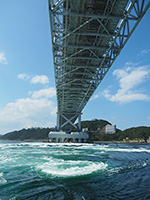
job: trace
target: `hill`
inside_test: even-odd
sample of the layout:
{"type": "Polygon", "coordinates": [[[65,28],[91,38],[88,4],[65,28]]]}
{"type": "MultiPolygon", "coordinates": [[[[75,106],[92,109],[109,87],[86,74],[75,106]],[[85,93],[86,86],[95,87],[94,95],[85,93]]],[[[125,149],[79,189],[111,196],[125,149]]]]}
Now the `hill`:
{"type": "Polygon", "coordinates": [[[118,140],[142,140],[146,142],[147,142],[148,138],[149,140],[150,134],[150,127],[141,126],[139,127],[135,127],[127,129],[121,132],[122,133],[118,135],[118,140]]]}
{"type": "Polygon", "coordinates": [[[97,131],[98,128],[102,129],[104,127],[108,124],[112,124],[111,123],[105,120],[102,120],[95,119],[87,121],[82,121],[81,124],[82,128],[88,128],[88,130],[94,132],[92,131],[97,131]]]}
{"type": "MultiPolygon", "coordinates": [[[[53,130],[55,129],[53,128],[31,128],[29,129],[23,129],[18,131],[14,131],[6,134],[1,137],[1,139],[6,140],[22,140],[20,141],[26,140],[30,140],[34,141],[41,140],[48,140],[48,133],[53,130]]],[[[104,120],[100,120],[96,119],[95,120],[87,121],[82,121],[81,124],[83,128],[88,128],[89,132],[91,132],[95,131],[99,128],[103,128],[105,125],[110,124],[110,123],[104,120]]]]}
{"type": "Polygon", "coordinates": [[[52,130],[54,129],[52,128],[32,128],[28,129],[23,129],[21,130],[8,133],[2,136],[1,139],[6,140],[22,140],[20,141],[25,140],[47,140],[48,138],[48,133],[52,130]]]}
{"type": "MultiPolygon", "coordinates": [[[[113,134],[105,134],[100,130],[108,124],[112,124],[111,123],[105,120],[101,120],[95,119],[93,120],[83,121],[81,122],[82,126],[82,128],[88,128],[89,140],[88,142],[101,141],[106,141],[135,142],[150,142],[150,127],[145,127],[143,126],[139,127],[135,127],[127,129],[123,131],[117,129],[117,133],[113,134]]],[[[54,130],[54,128],[31,128],[29,129],[23,129],[18,131],[14,131],[6,134],[0,137],[0,139],[4,140],[8,140],[35,141],[48,141],[48,134],[49,132],[54,130]]]]}
{"type": "Polygon", "coordinates": [[[90,133],[89,132],[90,138],[91,143],[93,141],[112,141],[129,142],[150,142],[150,127],[146,127],[142,126],[140,127],[135,127],[127,129],[123,131],[119,130],[121,131],[118,130],[116,134],[101,134],[97,132],[92,134],[90,133]]]}

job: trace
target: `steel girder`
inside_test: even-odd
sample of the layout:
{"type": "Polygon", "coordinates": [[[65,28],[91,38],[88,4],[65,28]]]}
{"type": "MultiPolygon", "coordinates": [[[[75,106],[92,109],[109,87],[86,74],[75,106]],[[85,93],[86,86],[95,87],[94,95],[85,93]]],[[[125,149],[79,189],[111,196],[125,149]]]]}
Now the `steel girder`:
{"type": "Polygon", "coordinates": [[[121,51],[142,18],[150,6],[150,1],[140,0],[64,0],[49,0],[49,7],[53,53],[54,62],[58,109],[57,126],[58,130],[70,131],[72,126],[79,129],[81,128],[80,122],[78,127],[74,126],[74,123],[78,117],[81,123],[81,112],[113,63],[121,51]]]}

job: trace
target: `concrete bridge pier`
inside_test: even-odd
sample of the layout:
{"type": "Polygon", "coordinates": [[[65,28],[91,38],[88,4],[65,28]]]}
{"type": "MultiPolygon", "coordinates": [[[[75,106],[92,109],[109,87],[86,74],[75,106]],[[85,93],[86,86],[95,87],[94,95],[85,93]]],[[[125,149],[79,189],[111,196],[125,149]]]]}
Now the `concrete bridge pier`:
{"type": "Polygon", "coordinates": [[[86,132],[71,132],[71,134],[67,134],[66,132],[60,131],[53,131],[51,132],[50,132],[48,136],[49,138],[49,142],[60,143],[68,142],[79,143],[83,143],[88,141],[86,140],[90,137],[89,136],[86,132]]]}

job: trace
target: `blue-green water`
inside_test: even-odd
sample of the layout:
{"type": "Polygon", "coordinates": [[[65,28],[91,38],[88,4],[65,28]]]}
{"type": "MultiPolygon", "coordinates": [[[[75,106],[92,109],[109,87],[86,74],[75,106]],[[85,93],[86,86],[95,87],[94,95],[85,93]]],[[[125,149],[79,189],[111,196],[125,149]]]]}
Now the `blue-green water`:
{"type": "Polygon", "coordinates": [[[150,145],[139,145],[117,144],[61,144],[39,143],[11,142],[4,142],[0,141],[0,200],[70,200],[84,200],[82,199],[91,200],[117,200],[121,199],[128,200],[132,200],[136,199],[139,200],[150,199],[150,145]]]}

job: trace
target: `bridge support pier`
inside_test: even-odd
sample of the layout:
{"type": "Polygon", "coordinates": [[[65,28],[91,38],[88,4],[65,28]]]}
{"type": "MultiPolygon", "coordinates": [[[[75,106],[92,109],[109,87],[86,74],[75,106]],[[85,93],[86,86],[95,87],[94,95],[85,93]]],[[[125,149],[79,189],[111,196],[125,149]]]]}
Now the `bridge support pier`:
{"type": "Polygon", "coordinates": [[[61,130],[60,129],[59,116],[59,112],[57,112],[57,130],[61,130]]]}
{"type": "Polygon", "coordinates": [[[85,132],[81,132],[81,114],[83,113],[67,113],[57,112],[57,131],[53,131],[49,133],[49,142],[62,143],[66,142],[81,143],[87,142],[87,140],[89,137],[89,135],[85,132]],[[76,132],[71,132],[71,130],[73,126],[76,130],[76,132]],[[78,121],[77,125],[74,124],[75,120],[78,119],[78,121]],[[69,129],[67,128],[70,128],[70,131],[68,131],[69,129]]]}
{"type": "Polygon", "coordinates": [[[81,113],[79,113],[78,120],[78,130],[81,131],[81,113]]]}
{"type": "MultiPolygon", "coordinates": [[[[68,132],[68,129],[66,129],[66,126],[73,127],[78,131],[81,131],[82,127],[81,129],[81,114],[83,113],[65,113],[57,112],[57,130],[60,131],[60,130],[68,132]],[[78,118],[78,124],[77,127],[74,123],[77,118],[78,118]]],[[[70,132],[72,129],[73,128],[70,128],[70,132]]]]}
{"type": "Polygon", "coordinates": [[[83,132],[71,132],[71,134],[67,134],[66,132],[60,131],[54,131],[50,132],[48,136],[49,138],[49,142],[60,143],[72,142],[75,143],[84,143],[88,141],[86,140],[90,137],[89,136],[87,133],[83,132]]]}

